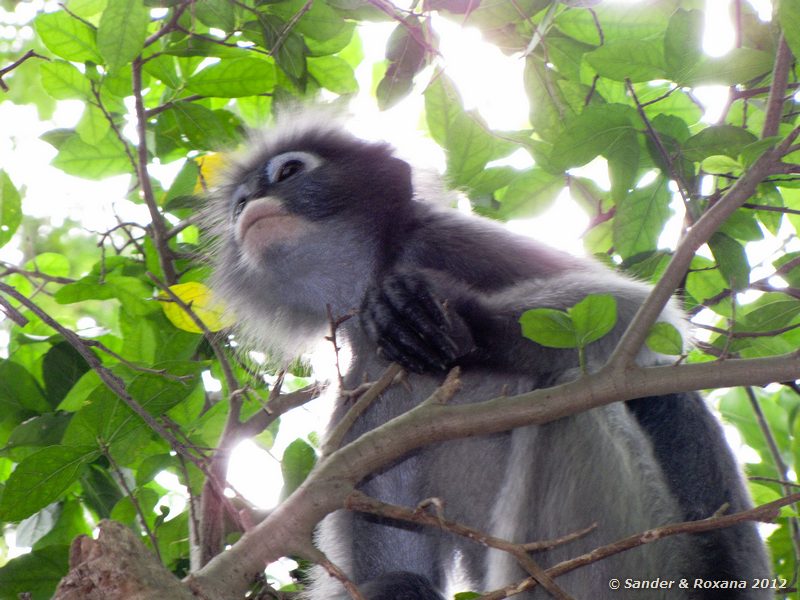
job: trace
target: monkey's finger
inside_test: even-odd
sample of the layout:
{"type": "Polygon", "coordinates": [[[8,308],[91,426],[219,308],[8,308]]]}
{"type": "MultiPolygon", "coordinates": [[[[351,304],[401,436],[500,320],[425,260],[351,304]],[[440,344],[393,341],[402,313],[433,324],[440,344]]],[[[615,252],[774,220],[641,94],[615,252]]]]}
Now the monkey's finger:
{"type": "Polygon", "coordinates": [[[443,358],[428,347],[423,339],[406,323],[404,318],[395,311],[382,294],[378,293],[369,293],[363,302],[360,316],[362,325],[368,337],[376,343],[386,359],[399,363],[405,368],[418,373],[443,370],[447,368],[447,364],[443,358]]]}
{"type": "Polygon", "coordinates": [[[440,357],[443,364],[450,364],[459,357],[458,346],[450,334],[451,324],[441,304],[429,293],[426,285],[419,285],[419,282],[395,277],[386,282],[383,288],[384,295],[398,317],[408,330],[414,333],[425,342],[425,346],[440,357]]]}

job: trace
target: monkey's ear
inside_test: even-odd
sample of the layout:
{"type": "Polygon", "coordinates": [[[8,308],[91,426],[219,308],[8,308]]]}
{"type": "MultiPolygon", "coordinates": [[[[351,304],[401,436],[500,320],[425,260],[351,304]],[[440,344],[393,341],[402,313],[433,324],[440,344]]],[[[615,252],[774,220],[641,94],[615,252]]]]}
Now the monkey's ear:
{"type": "Polygon", "coordinates": [[[413,194],[412,175],[411,166],[403,160],[394,156],[389,156],[386,161],[384,175],[388,185],[388,189],[391,190],[393,198],[398,201],[405,201],[410,200],[413,194]]]}

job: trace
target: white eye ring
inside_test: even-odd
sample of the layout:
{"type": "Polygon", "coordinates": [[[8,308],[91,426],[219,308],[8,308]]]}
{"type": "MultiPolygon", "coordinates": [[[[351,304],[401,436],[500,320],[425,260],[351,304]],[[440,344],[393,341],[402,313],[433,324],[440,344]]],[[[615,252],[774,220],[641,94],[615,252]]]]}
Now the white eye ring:
{"type": "Polygon", "coordinates": [[[310,153],[298,151],[284,153],[276,156],[271,159],[267,165],[266,170],[267,178],[270,183],[277,183],[285,180],[299,173],[311,171],[323,162],[319,157],[310,153]]]}

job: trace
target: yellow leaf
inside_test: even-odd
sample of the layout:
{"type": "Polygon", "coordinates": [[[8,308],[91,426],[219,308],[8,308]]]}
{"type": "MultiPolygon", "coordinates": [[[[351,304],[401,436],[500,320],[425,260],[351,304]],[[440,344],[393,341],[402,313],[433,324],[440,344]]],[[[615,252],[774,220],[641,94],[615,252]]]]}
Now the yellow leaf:
{"type": "MultiPolygon", "coordinates": [[[[226,307],[217,300],[207,286],[197,281],[174,285],[169,288],[210,331],[214,332],[231,326],[234,322],[230,314],[226,314],[226,307]]],[[[172,300],[166,293],[161,293],[158,298],[161,302],[165,314],[172,324],[179,329],[194,333],[203,333],[192,318],[180,304],[172,300]]]]}
{"type": "Polygon", "coordinates": [[[200,176],[195,186],[194,193],[200,194],[221,183],[226,163],[225,155],[221,153],[211,153],[195,159],[200,169],[200,176]]]}

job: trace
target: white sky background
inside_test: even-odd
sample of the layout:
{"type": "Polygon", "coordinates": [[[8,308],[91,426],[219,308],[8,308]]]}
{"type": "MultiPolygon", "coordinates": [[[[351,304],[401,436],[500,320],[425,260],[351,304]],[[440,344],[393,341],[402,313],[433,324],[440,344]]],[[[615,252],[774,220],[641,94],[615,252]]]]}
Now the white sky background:
{"type": "MultiPolygon", "coordinates": [[[[77,101],[62,101],[51,122],[40,122],[34,108],[5,103],[0,106],[0,164],[18,187],[26,185],[24,214],[51,218],[56,224],[71,216],[88,231],[105,231],[120,220],[148,221],[146,207],[125,201],[129,177],[122,176],[94,182],[71,177],[48,165],[56,150],[37,138],[46,131],[58,127],[75,127],[84,105],[77,101]]],[[[519,129],[528,126],[528,108],[522,82],[523,58],[506,57],[492,45],[483,43],[477,30],[462,27],[436,17],[433,25],[441,37],[441,49],[448,75],[456,82],[467,108],[477,108],[492,128],[519,129]]],[[[371,88],[372,62],[383,56],[386,40],[394,24],[371,24],[361,31],[367,60],[357,73],[363,92],[351,107],[358,118],[355,125],[366,137],[373,137],[376,131],[395,145],[403,156],[422,166],[443,169],[444,157],[437,145],[418,134],[421,128],[422,96],[418,93],[386,113],[378,113],[368,92],[371,88]]],[[[243,443],[235,453],[229,475],[232,485],[255,503],[264,507],[274,506],[280,491],[280,467],[278,461],[286,445],[303,432],[323,430],[325,411],[309,406],[283,417],[279,436],[271,457],[250,442],[243,443]]],[[[574,253],[584,253],[580,238],[589,222],[585,213],[564,193],[553,207],[536,218],[510,223],[511,229],[574,253]]],[[[730,0],[707,0],[706,52],[721,56],[733,46],[733,30],[728,18],[730,0]]],[[[716,119],[713,106],[721,106],[727,88],[707,88],[694,91],[711,108],[705,119],[710,122],[716,119]]],[[[580,169],[608,187],[603,160],[580,169]]],[[[0,250],[0,260],[16,263],[21,260],[21,254],[12,242],[0,250]]],[[[765,20],[771,13],[769,0],[750,0],[765,20]]],[[[167,178],[177,170],[175,164],[153,169],[154,176],[167,178]]],[[[676,203],[675,225],[666,236],[675,240],[680,227],[680,204],[676,203]]],[[[33,10],[43,4],[42,0],[20,5],[19,10],[33,10]]],[[[165,476],[160,482],[174,489],[178,481],[165,476]]],[[[516,155],[512,164],[523,167],[531,162],[516,155]]],[[[7,344],[7,334],[0,330],[0,354],[7,344]]],[[[637,0],[609,0],[631,4],[637,0]]]]}

